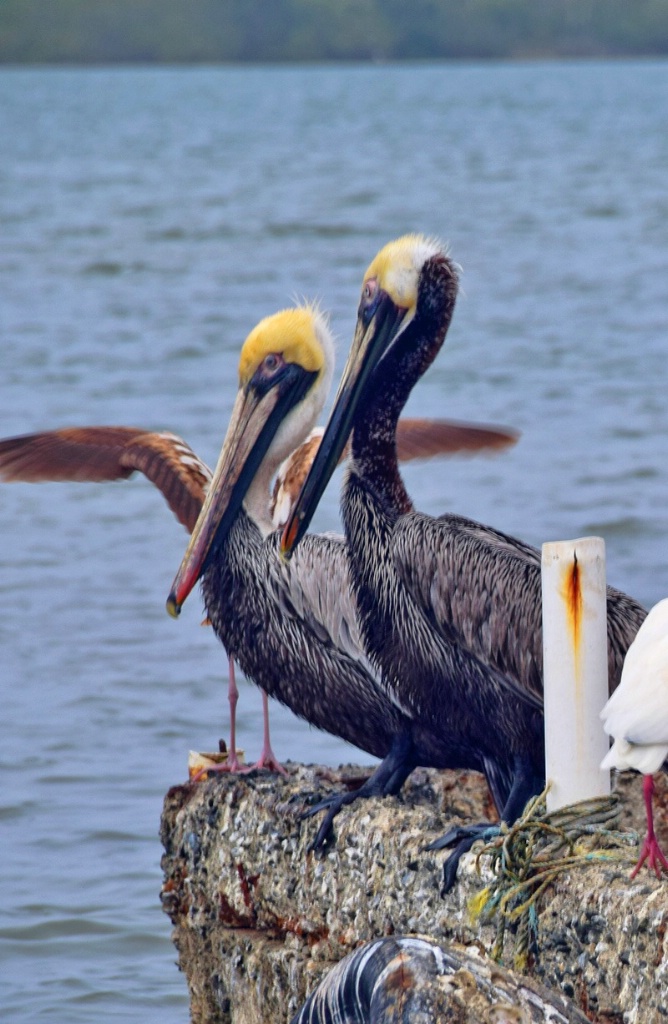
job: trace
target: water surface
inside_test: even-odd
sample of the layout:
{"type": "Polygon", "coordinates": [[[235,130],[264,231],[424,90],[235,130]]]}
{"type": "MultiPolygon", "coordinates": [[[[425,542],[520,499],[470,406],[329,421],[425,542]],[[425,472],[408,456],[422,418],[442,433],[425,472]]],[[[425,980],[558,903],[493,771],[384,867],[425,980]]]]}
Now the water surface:
{"type": "MultiPolygon", "coordinates": [[[[516,450],[495,459],[456,460],[408,468],[408,486],[420,509],[462,512],[533,542],[597,533],[607,539],[608,579],[649,605],[668,592],[666,437],[667,433],[668,63],[624,63],[163,70],[0,70],[0,375],[0,436],[71,424],[121,423],[179,431],[210,463],[215,461],[233,402],[239,345],[256,320],[304,295],[330,309],[342,360],[352,332],[362,272],[382,243],[406,231],[419,230],[447,239],[463,271],[463,288],[445,350],[410,402],[412,412],[506,423],[523,431],[516,450]]],[[[0,486],[0,642],[2,670],[1,825],[5,867],[0,910],[0,973],[7,1020],[184,1022],[188,1017],[185,981],[175,969],[169,921],[160,911],[159,816],[164,791],[185,777],[188,748],[207,749],[228,729],[225,656],[210,630],[200,629],[201,600],[191,597],[178,624],[166,617],[163,604],[184,549],[186,535],[150,484],[140,479],[114,485],[0,486]]],[[[272,706],[278,756],[330,762],[366,758],[272,706]]],[[[260,695],[248,684],[239,700],[241,742],[251,757],[261,742],[260,695]]],[[[319,510],[316,529],[337,527],[336,484],[319,510]]]]}

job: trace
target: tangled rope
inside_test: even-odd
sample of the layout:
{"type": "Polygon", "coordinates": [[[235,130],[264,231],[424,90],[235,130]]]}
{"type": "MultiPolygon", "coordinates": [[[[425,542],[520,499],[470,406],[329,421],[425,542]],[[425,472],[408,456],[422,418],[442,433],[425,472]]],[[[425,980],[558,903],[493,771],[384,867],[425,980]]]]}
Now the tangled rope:
{"type": "Polygon", "coordinates": [[[481,856],[490,855],[494,881],[469,900],[469,911],[473,919],[497,920],[496,936],[491,956],[500,962],[502,958],[507,925],[517,925],[515,967],[525,971],[531,959],[536,962],[539,954],[537,902],[542,894],[561,872],[596,862],[632,862],[627,848],[637,846],[639,840],[636,832],[620,832],[616,828],[619,818],[619,799],[616,795],[579,802],[550,813],[546,811],[546,790],[528,804],[522,816],[510,827],[502,826],[501,833],[479,851],[477,860],[478,870],[481,856]]]}

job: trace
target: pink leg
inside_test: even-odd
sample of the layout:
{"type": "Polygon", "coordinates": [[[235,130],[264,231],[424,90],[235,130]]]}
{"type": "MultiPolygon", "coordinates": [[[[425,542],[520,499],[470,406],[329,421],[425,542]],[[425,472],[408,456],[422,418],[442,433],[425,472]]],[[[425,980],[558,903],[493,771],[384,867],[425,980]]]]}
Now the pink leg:
{"type": "Polygon", "coordinates": [[[229,681],[228,698],[230,706],[230,746],[228,754],[227,766],[229,771],[240,771],[244,766],[238,761],[236,741],[236,710],[239,694],[238,689],[236,684],[234,659],[230,656],[229,661],[229,681]]]}
{"type": "Polygon", "coordinates": [[[192,781],[197,782],[211,774],[220,772],[243,773],[249,771],[249,767],[240,762],[237,755],[236,742],[236,709],[239,695],[236,683],[234,661],[231,656],[228,661],[229,667],[229,680],[228,697],[230,708],[230,742],[227,760],[218,765],[204,768],[192,777],[192,781]]]}
{"type": "Polygon", "coordinates": [[[271,747],[269,725],[269,707],[267,694],[262,690],[263,719],[263,747],[259,759],[252,768],[267,768],[287,776],[287,773],[276,757],[271,747]]]}
{"type": "Polygon", "coordinates": [[[631,878],[635,877],[646,859],[648,864],[656,874],[657,878],[661,877],[662,870],[668,871],[668,861],[661,850],[655,835],[653,821],[653,809],[652,804],[654,789],[654,780],[652,774],[644,776],[643,792],[648,825],[647,834],[642,846],[639,859],[630,876],[631,878]]]}
{"type": "Polygon", "coordinates": [[[246,765],[241,763],[238,758],[236,748],[236,708],[238,700],[238,689],[236,685],[234,659],[229,657],[229,686],[228,697],[230,705],[230,742],[227,760],[219,765],[204,768],[194,776],[191,781],[196,782],[201,780],[211,774],[225,772],[244,774],[257,769],[266,768],[287,776],[287,773],[274,754],[270,742],[268,697],[265,692],[261,690],[263,709],[263,745],[260,757],[254,765],[246,765]]]}

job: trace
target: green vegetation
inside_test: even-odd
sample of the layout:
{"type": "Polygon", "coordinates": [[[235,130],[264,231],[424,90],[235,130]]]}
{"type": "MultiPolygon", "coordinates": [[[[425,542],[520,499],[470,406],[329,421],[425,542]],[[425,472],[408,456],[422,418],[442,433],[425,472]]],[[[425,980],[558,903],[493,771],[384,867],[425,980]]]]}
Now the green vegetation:
{"type": "Polygon", "coordinates": [[[0,63],[220,62],[472,58],[503,58],[545,56],[665,55],[668,51],[668,3],[664,0],[0,0],[0,63]]]}

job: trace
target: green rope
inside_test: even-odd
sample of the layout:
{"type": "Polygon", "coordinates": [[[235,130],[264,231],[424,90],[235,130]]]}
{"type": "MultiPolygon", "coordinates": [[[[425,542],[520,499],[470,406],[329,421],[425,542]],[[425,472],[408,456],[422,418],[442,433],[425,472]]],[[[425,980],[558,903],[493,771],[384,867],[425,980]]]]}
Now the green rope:
{"type": "Polygon", "coordinates": [[[628,848],[637,846],[639,840],[636,832],[621,832],[616,829],[619,819],[619,799],[616,795],[584,801],[546,814],[546,790],[530,801],[520,819],[509,827],[502,823],[500,834],[479,851],[476,864],[480,871],[480,857],[490,856],[494,879],[492,883],[469,900],[469,911],[473,919],[496,920],[497,927],[492,956],[500,962],[502,958],[507,926],[512,923],[516,928],[515,967],[525,971],[531,959],[538,960],[538,900],[560,873],[595,862],[632,862],[628,848]]]}

